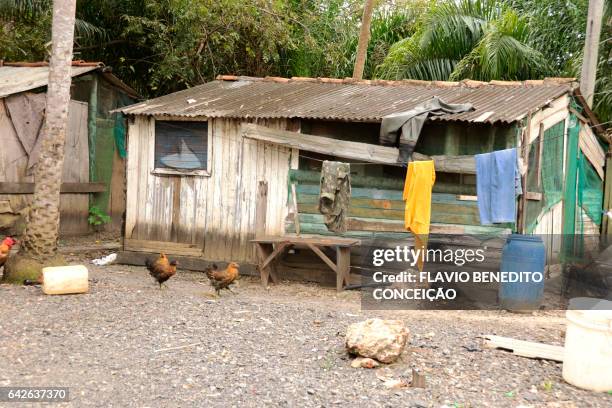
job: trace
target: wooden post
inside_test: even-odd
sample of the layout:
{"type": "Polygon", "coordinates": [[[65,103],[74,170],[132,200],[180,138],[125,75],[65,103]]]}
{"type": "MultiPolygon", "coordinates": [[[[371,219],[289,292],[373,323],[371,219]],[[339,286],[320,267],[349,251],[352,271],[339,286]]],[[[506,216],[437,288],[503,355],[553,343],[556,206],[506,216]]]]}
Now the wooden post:
{"type": "Polygon", "coordinates": [[[590,0],[589,3],[583,59],[580,83],[580,89],[582,94],[590,107],[592,108],[598,61],[598,52],[604,5],[604,0],[590,0]]]}
{"type": "Polygon", "coordinates": [[[267,243],[256,243],[257,253],[258,259],[259,269],[262,285],[265,287],[267,287],[270,280],[276,283],[276,275],[274,269],[273,261],[268,263],[269,265],[263,266],[267,258],[274,252],[273,248],[273,244],[267,243]]]}
{"type": "Polygon", "coordinates": [[[612,205],[612,152],[608,151],[606,155],[606,172],[605,177],[604,196],[603,209],[604,213],[602,221],[602,232],[603,238],[609,242],[612,237],[612,229],[610,226],[609,218],[607,214],[610,209],[612,205]]]}
{"type": "Polygon", "coordinates": [[[526,128],[522,133],[522,139],[521,154],[526,171],[524,175],[521,176],[521,180],[523,193],[520,198],[518,209],[518,219],[517,232],[524,234],[526,230],[527,196],[527,176],[529,169],[529,164],[528,160],[529,156],[529,150],[530,146],[529,143],[531,131],[532,117],[531,113],[529,113],[527,121],[526,128]]]}
{"type": "Polygon", "coordinates": [[[343,289],[343,285],[349,285],[350,265],[350,247],[337,247],[337,281],[336,285],[337,287],[337,291],[341,291],[343,289]]]}
{"type": "Polygon", "coordinates": [[[261,237],[265,235],[266,223],[267,205],[268,185],[267,181],[259,181],[258,186],[256,202],[255,237],[261,237]]]}
{"type": "Polygon", "coordinates": [[[292,182],[291,188],[294,213],[294,223],[295,227],[296,235],[300,236],[300,227],[299,214],[297,201],[296,190],[296,184],[292,182]]]}

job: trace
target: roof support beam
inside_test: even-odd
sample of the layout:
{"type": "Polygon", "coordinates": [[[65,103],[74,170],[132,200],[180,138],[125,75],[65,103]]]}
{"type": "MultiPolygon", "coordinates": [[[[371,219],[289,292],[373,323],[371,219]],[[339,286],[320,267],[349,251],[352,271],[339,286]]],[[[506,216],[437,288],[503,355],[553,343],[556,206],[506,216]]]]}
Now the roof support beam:
{"type": "MultiPolygon", "coordinates": [[[[400,152],[397,148],[357,142],[339,140],[327,137],[305,134],[283,130],[279,130],[259,125],[243,123],[242,128],[242,137],[272,143],[287,147],[349,159],[396,166],[403,165],[397,161],[400,152]]],[[[443,155],[429,156],[414,152],[412,156],[415,161],[434,160],[436,171],[441,172],[469,174],[475,174],[475,161],[474,156],[451,156],[443,155]]]]}

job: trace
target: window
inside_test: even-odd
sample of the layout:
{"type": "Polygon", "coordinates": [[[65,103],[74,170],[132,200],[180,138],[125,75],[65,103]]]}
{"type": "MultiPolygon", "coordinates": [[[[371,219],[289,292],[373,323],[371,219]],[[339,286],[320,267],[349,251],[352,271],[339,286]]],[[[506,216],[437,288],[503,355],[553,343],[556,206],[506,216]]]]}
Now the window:
{"type": "Polygon", "coordinates": [[[208,175],[208,126],[207,122],[161,121],[155,120],[155,144],[154,173],[161,174],[202,175],[208,175]]]}

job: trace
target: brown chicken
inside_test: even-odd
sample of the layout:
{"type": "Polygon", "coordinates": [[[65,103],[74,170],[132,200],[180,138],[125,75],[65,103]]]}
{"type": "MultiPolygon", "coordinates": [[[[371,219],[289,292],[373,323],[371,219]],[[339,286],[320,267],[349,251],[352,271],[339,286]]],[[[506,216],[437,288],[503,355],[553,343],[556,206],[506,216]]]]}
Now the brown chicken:
{"type": "Polygon", "coordinates": [[[15,245],[16,241],[11,237],[5,237],[1,244],[0,245],[0,267],[2,267],[6,262],[8,260],[10,251],[13,245],[15,245]]]}
{"type": "Polygon", "coordinates": [[[160,257],[155,260],[147,259],[145,262],[146,266],[150,274],[158,283],[161,290],[162,284],[176,274],[178,262],[176,261],[170,261],[164,253],[160,253],[160,257]]]}
{"type": "Polygon", "coordinates": [[[228,289],[231,293],[230,285],[234,283],[239,276],[239,264],[234,262],[230,262],[225,270],[219,271],[217,265],[213,264],[207,268],[205,272],[210,281],[211,285],[214,287],[217,294],[219,297],[221,289],[228,289]]]}

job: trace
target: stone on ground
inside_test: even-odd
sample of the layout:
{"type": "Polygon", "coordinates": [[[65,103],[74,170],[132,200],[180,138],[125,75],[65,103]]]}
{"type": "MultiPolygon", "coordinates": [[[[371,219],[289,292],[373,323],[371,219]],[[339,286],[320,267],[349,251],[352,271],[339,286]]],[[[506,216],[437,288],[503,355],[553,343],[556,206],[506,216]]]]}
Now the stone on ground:
{"type": "Polygon", "coordinates": [[[375,318],[352,324],[348,327],[346,335],[346,347],[349,353],[363,357],[375,359],[384,363],[391,363],[397,360],[403,351],[408,340],[409,331],[401,320],[384,320],[375,318]]]}

